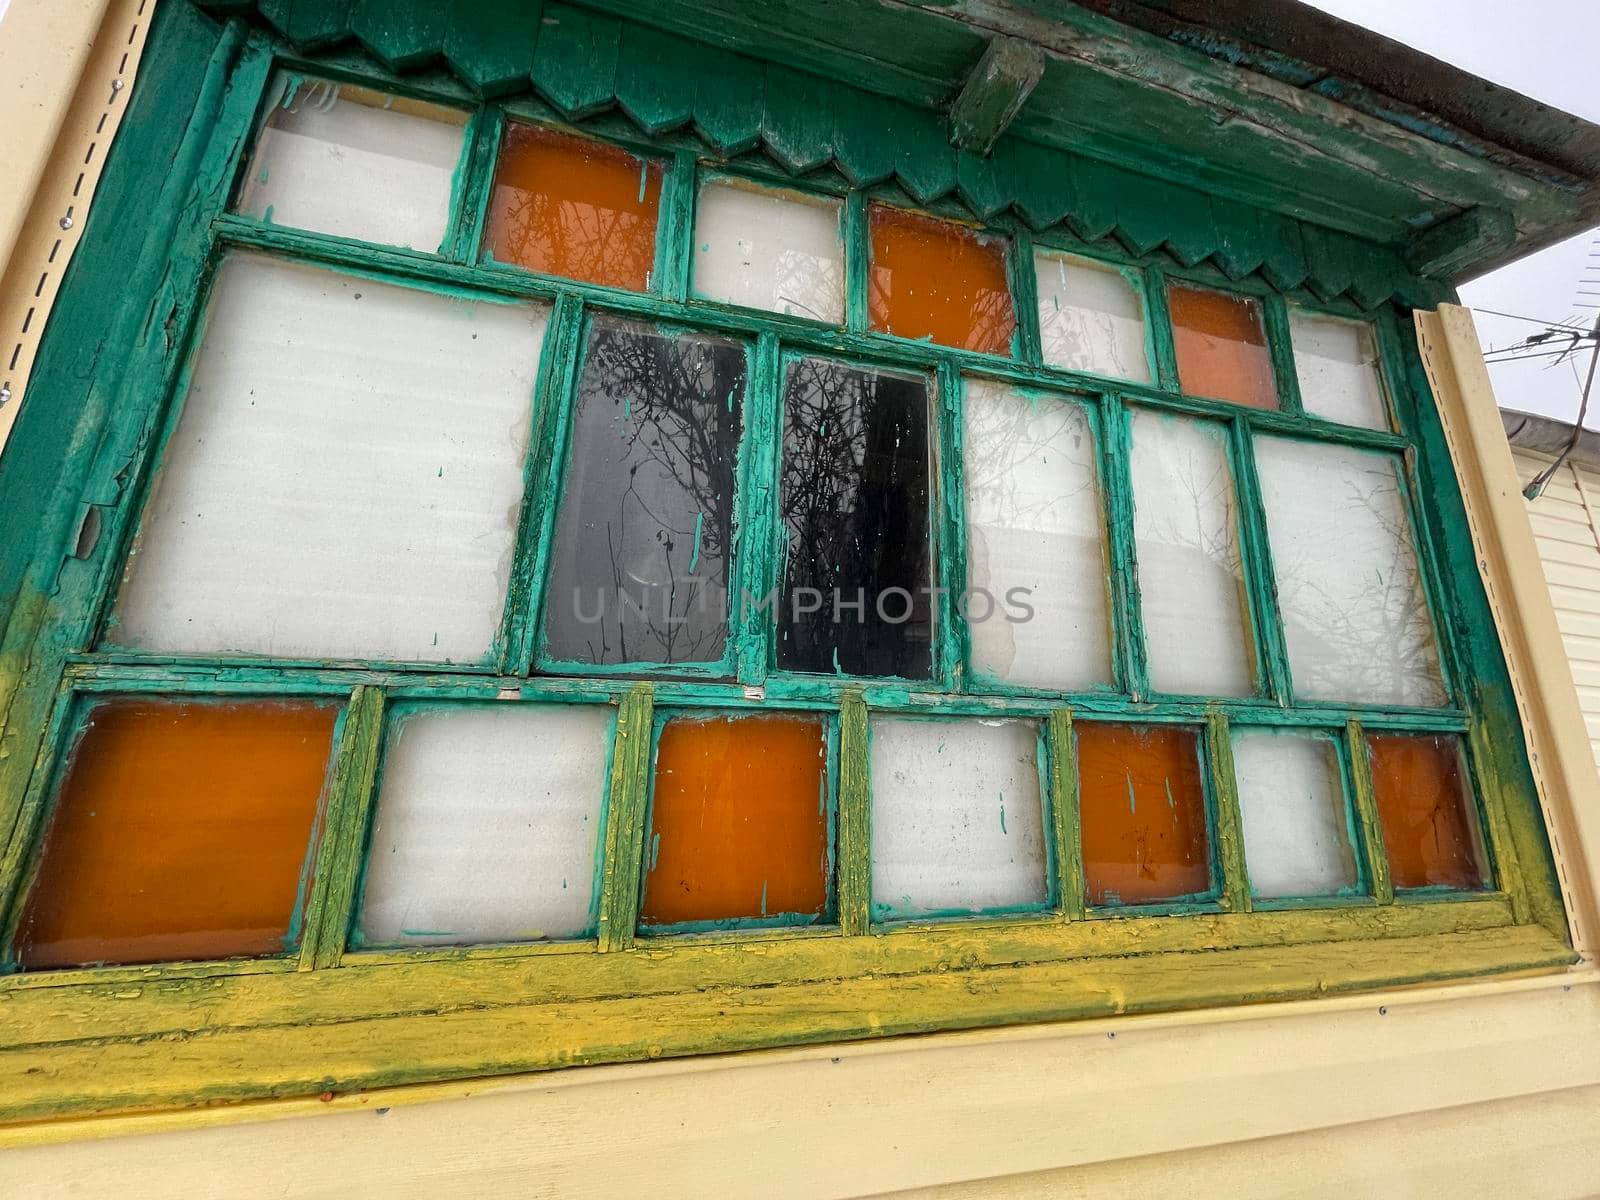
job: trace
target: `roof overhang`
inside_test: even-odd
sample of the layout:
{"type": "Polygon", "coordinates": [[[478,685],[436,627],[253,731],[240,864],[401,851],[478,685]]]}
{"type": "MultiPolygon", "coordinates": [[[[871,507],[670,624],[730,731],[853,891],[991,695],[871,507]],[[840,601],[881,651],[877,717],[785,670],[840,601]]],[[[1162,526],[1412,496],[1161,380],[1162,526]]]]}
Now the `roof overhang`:
{"type": "MultiPolygon", "coordinates": [[[[1449,286],[1600,221],[1600,129],[1291,0],[717,0],[567,0],[568,8],[585,9],[940,114],[958,148],[981,156],[1000,139],[1028,142],[1132,170],[1141,176],[1384,245],[1415,274],[1449,286]]],[[[250,10],[298,45],[319,50],[353,37],[373,48],[375,28],[390,37],[398,22],[415,21],[422,47],[427,23],[460,21],[463,5],[380,0],[199,0],[214,11],[250,10]]],[[[535,0],[472,0],[474,22],[498,21],[532,39],[553,7],[535,0]]],[[[432,53],[451,66],[448,33],[432,53]]],[[[495,92],[501,80],[468,79],[483,92],[495,92]]]]}

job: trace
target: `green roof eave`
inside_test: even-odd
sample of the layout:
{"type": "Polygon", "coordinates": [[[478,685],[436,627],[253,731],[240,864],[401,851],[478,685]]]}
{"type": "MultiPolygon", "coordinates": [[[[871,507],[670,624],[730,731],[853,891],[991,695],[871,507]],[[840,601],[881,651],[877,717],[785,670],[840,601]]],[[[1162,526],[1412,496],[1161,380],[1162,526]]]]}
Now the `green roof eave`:
{"type": "Polygon", "coordinates": [[[1262,268],[1276,284],[1370,303],[1431,290],[1405,283],[1420,273],[1444,288],[1508,247],[1482,231],[1511,229],[1512,246],[1571,220],[1583,198],[1578,183],[1540,179],[1385,123],[1332,101],[1071,5],[961,2],[932,8],[904,0],[837,0],[823,8],[796,0],[579,0],[566,4],[498,0],[199,0],[213,12],[246,12],[304,51],[328,50],[350,40],[397,74],[443,65],[478,95],[505,96],[531,91],[570,121],[617,109],[648,134],[685,130],[724,157],[759,147],[792,173],[833,166],[859,187],[893,181],[921,205],[953,200],[985,220],[1008,208],[1037,230],[1061,223],[1087,241],[1111,235],[1139,254],[1161,247],[1185,263],[1210,259],[1230,274],[1262,268]],[[1007,131],[986,157],[952,147],[946,112],[997,33],[1040,46],[1046,63],[1007,131]],[[1415,237],[1451,221],[1449,242],[1435,231],[1433,256],[1405,259],[1415,237]]]}

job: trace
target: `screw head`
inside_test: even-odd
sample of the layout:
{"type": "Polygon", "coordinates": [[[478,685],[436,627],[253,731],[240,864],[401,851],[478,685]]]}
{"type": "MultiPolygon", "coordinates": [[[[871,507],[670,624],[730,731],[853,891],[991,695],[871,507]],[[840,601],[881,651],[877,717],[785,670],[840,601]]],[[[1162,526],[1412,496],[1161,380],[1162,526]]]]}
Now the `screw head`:
{"type": "Polygon", "coordinates": [[[63,216],[58,223],[60,228],[64,230],[70,230],[73,225],[73,220],[71,216],[63,216]]]}

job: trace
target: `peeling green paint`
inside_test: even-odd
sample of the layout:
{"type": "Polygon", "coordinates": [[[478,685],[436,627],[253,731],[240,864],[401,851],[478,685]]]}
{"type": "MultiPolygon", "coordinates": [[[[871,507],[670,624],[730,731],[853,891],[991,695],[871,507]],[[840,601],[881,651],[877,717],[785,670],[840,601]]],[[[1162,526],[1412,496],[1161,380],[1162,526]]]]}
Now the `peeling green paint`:
{"type": "MultiPolygon", "coordinates": [[[[697,153],[676,142],[664,187],[654,294],[640,295],[537,277],[478,257],[502,110],[496,104],[476,110],[464,150],[450,236],[434,258],[222,215],[268,77],[269,47],[231,23],[221,37],[181,5],[161,5],[143,73],[79,255],[56,310],[15,446],[0,466],[0,518],[26,522],[26,536],[0,539],[0,591],[9,612],[0,654],[1,897],[13,911],[53,769],[70,741],[73,692],[348,695],[318,863],[304,906],[299,967],[357,975],[367,956],[347,928],[355,904],[387,703],[463,698],[620,703],[611,752],[595,898],[596,939],[575,949],[628,959],[643,869],[658,859],[659,838],[644,846],[656,705],[837,712],[828,736],[837,796],[837,849],[830,848],[838,930],[782,927],[759,936],[889,945],[905,931],[875,931],[870,881],[870,709],[947,716],[1018,716],[1040,721],[1054,917],[1012,913],[1005,920],[1081,927],[1132,915],[1115,905],[1086,915],[1071,732],[1075,718],[1207,724],[1207,782],[1220,863],[1219,895],[1140,910],[1134,929],[1162,928],[1157,912],[1182,913],[1209,937],[1252,912],[1226,750],[1230,727],[1341,729],[1370,897],[1282,915],[1364,929],[1362,902],[1397,920],[1429,908],[1483,914],[1500,905],[1559,939],[1565,926],[1514,707],[1442,439],[1412,345],[1391,312],[1378,313],[1380,342],[1400,424],[1395,433],[1317,426],[1317,438],[1408,454],[1408,493],[1454,701],[1447,709],[1403,711],[1291,702],[1250,444],[1252,430],[1307,434],[1284,338],[1273,333],[1283,413],[1248,413],[1179,395],[1162,287],[1167,273],[1257,290],[1277,331],[1284,301],[1244,267],[1255,239],[1288,238],[1291,225],[1263,226],[1217,253],[1232,263],[1173,268],[1165,249],[1138,260],[1073,241],[1082,213],[1049,228],[1049,241],[1112,257],[1144,289],[1155,384],[1139,387],[1046,368],[1038,361],[1035,303],[1025,299],[1033,224],[996,209],[992,223],[1011,237],[1020,362],[866,333],[866,191],[850,191],[841,218],[847,245],[847,329],[833,331],[802,320],[695,304],[686,297],[697,153]],[[1117,689],[1078,695],[997,694],[997,681],[969,679],[966,630],[951,606],[937,611],[936,677],[920,683],[774,675],[771,621],[736,616],[725,663],[636,685],[633,666],[571,678],[532,677],[549,533],[562,475],[570,405],[590,306],[745,339],[752,347],[738,482],[737,579],[761,596],[779,579],[785,547],[776,494],[783,353],[821,353],[936,374],[934,534],[941,587],[965,582],[960,375],[997,377],[1041,395],[1080,395],[1091,414],[1107,517],[1117,689]],[[202,313],[214,238],[480,302],[544,301],[553,304],[534,400],[525,495],[504,625],[492,660],[455,673],[397,664],[270,663],[224,658],[202,664],[152,654],[122,664],[82,655],[103,615],[182,388],[182,371],[202,313]],[[1125,460],[1128,405],[1227,420],[1242,512],[1247,582],[1262,678],[1261,694],[1219,703],[1148,697],[1125,460]],[[1359,740],[1362,728],[1465,732],[1483,806],[1502,897],[1393,897],[1359,740]],[[64,555],[81,498],[109,506],[108,529],[91,562],[64,555]],[[114,247],[139,246],[132,267],[114,247]]],[[[1323,291],[1294,293],[1299,302],[1333,293],[1371,299],[1391,266],[1357,269],[1371,245],[1352,239],[1324,246],[1307,274],[1323,291]]],[[[474,963],[477,949],[394,955],[396,962],[474,963]]],[[[972,923],[972,937],[1013,937],[1004,921],[972,923]]],[[[1281,247],[1260,253],[1264,279],[1291,259],[1281,247]]],[[[727,922],[688,933],[755,935],[753,926],[727,922]]],[[[1129,205],[1118,240],[1152,222],[1129,205]]],[[[671,956],[672,937],[660,937],[647,953],[671,956]]],[[[112,968],[85,982],[123,978],[112,968]]]]}

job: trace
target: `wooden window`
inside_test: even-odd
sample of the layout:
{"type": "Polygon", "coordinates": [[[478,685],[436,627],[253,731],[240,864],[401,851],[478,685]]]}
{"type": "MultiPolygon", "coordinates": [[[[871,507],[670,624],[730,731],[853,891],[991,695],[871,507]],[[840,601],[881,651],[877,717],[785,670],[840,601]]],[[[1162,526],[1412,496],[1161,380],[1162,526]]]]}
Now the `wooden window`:
{"type": "Polygon", "coordinates": [[[1005,243],[963,226],[876,204],[870,209],[871,257],[869,301],[871,328],[903,338],[927,339],[940,344],[992,354],[1006,354],[1016,326],[1007,279],[1005,243]]]}
{"type": "Polygon", "coordinates": [[[1308,698],[1417,706],[1439,705],[1445,701],[1438,654],[1404,497],[1400,463],[1389,454],[1278,437],[1258,437],[1255,450],[1295,693],[1308,698]]]}
{"type": "MultiPolygon", "coordinates": [[[[1067,230],[969,224],[888,207],[824,168],[786,177],[694,142],[704,113],[663,139],[610,145],[630,109],[559,132],[532,125],[522,99],[453,115],[341,84],[282,107],[264,56],[246,55],[186,210],[183,254],[130,277],[126,324],[148,332],[86,407],[81,377],[43,357],[44,412],[103,413],[70,481],[85,509],[64,541],[38,548],[52,590],[6,725],[0,1003],[47,1046],[69,1037],[146,1047],[214,1009],[231,1033],[185,1041],[184,1078],[156,1071],[137,1102],[270,1094],[336,1074],[343,1087],[798,1040],[1102,1012],[1107,988],[1142,1008],[1215,1001],[1190,970],[1248,972],[1250,998],[1563,961],[1566,950],[1527,919],[1560,910],[1544,882],[1519,749],[1502,744],[1511,709],[1431,406],[1391,313],[1303,313],[1257,278],[1073,244],[1067,230]],[[451,1008],[472,1037],[433,1039],[426,1014],[451,1008]],[[261,887],[237,857],[256,840],[266,853],[261,887]],[[445,134],[459,155],[439,214],[445,134]],[[331,1028],[363,1052],[333,1061],[331,1028]]],[[[94,1106],[111,1093],[69,1064],[28,1085],[94,1106]]],[[[126,157],[113,166],[164,195],[157,166],[126,157]]]]}
{"type": "Polygon", "coordinates": [[[453,183],[465,150],[466,112],[354,86],[325,81],[281,78],[271,95],[271,104],[256,140],[236,205],[238,211],[271,223],[430,252],[439,251],[448,231],[453,183]]]}
{"type": "Polygon", "coordinates": [[[928,388],[923,379],[810,357],[790,363],[786,373],[780,504],[787,540],[784,598],[778,629],[777,664],[783,669],[865,676],[926,677],[931,667],[932,621],[929,531],[930,465],[928,388]],[[857,619],[836,619],[847,598],[857,619]]]}
{"type": "Polygon", "coordinates": [[[37,870],[18,923],[13,953],[23,969],[276,954],[291,946],[324,789],[336,706],[282,702],[219,703],[128,699],[105,700],[92,706],[71,756],[39,853],[37,870]]]}
{"type": "Polygon", "coordinates": [[[1034,253],[1042,359],[1049,365],[1140,383],[1151,380],[1145,316],[1140,293],[1123,272],[1106,263],[1041,248],[1034,253]]]}
{"type": "Polygon", "coordinates": [[[1241,812],[1245,857],[1252,895],[1264,899],[1352,894],[1360,884],[1350,805],[1346,798],[1339,749],[1335,739],[1318,733],[1241,729],[1234,734],[1232,749],[1241,812]]]}
{"type": "Polygon", "coordinates": [[[1050,903],[1040,776],[1040,729],[1034,722],[982,720],[929,720],[887,717],[874,721],[871,729],[873,913],[880,920],[1039,909],[1050,903]]]}
{"type": "Polygon", "coordinates": [[[1237,504],[1224,431],[1213,424],[1140,409],[1133,415],[1130,463],[1134,501],[1137,570],[1152,688],[1164,693],[1221,696],[1248,695],[1253,689],[1237,504]]]}
{"type": "Polygon", "coordinates": [[[714,300],[842,325],[845,315],[845,279],[841,233],[842,203],[836,199],[756,186],[732,177],[708,180],[700,190],[695,214],[693,274],[695,294],[714,300]]]}
{"type": "Polygon", "coordinates": [[[1184,393],[1223,400],[1248,407],[1271,410],[1280,407],[1274,373],[1259,301],[1252,298],[1173,282],[1168,288],[1167,297],[1180,382],[1184,393]]]}
{"type": "Polygon", "coordinates": [[[1449,735],[1368,734],[1366,750],[1370,757],[1374,793],[1394,888],[1399,889],[1475,889],[1483,887],[1488,877],[1483,844],[1474,804],[1469,795],[1459,739],[1449,735]]]}
{"type": "Polygon", "coordinates": [[[654,260],[662,175],[661,165],[605,144],[519,123],[507,124],[490,198],[486,232],[486,257],[492,261],[524,267],[531,271],[641,292],[649,286],[654,260]]]}
{"type": "Polygon", "coordinates": [[[970,629],[972,671],[1005,685],[1060,691],[1086,690],[1111,683],[1111,637],[1107,560],[1095,440],[1085,408],[1063,397],[1031,394],[986,380],[971,379],[963,390],[968,592],[996,609],[1014,597],[1026,596],[1030,614],[1005,610],[1006,618],[972,622],[970,629]]]}
{"type": "Polygon", "coordinates": [[[548,308],[467,301],[250,254],[226,257],[215,285],[183,408],[146,507],[108,634],[109,643],[144,652],[475,664],[490,656],[505,606],[505,578],[523,483],[532,394],[548,308]]]}
{"type": "Polygon", "coordinates": [[[1306,411],[1333,421],[1376,429],[1389,428],[1386,398],[1374,330],[1370,322],[1345,319],[1292,307],[1288,310],[1294,360],[1302,402],[1306,411]]]}
{"type": "Polygon", "coordinates": [[[383,772],[374,811],[356,934],[364,945],[459,945],[572,938],[591,934],[595,921],[595,876],[612,716],[605,707],[589,705],[456,706],[419,708],[394,714],[388,733],[383,772]]]}
{"type": "Polygon", "coordinates": [[[680,716],[665,722],[656,747],[641,923],[646,928],[805,923],[826,919],[831,887],[830,786],[825,725],[815,717],[762,715],[733,717],[680,716]]]}
{"type": "Polygon", "coordinates": [[[1083,860],[1088,902],[1096,906],[1144,905],[1205,897],[1212,889],[1212,868],[1206,803],[1197,732],[1177,726],[1129,725],[1093,722],[1078,725],[1076,741],[1083,860]]]}
{"type": "Polygon", "coordinates": [[[598,665],[719,662],[727,641],[728,599],[735,510],[735,462],[746,381],[745,352],[737,342],[655,330],[636,323],[600,317],[591,325],[579,379],[569,457],[546,592],[544,656],[548,661],[598,665]]]}

